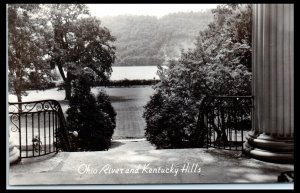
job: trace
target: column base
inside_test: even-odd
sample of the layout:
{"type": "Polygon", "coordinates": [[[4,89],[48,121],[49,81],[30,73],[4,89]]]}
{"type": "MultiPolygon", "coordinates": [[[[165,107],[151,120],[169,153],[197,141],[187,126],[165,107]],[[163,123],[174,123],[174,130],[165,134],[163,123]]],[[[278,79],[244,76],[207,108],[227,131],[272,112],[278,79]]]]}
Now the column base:
{"type": "Polygon", "coordinates": [[[293,138],[276,138],[263,134],[254,135],[252,132],[248,133],[246,137],[247,141],[244,143],[243,148],[243,153],[248,156],[258,160],[275,163],[281,163],[290,164],[294,163],[294,143],[293,138]]]}

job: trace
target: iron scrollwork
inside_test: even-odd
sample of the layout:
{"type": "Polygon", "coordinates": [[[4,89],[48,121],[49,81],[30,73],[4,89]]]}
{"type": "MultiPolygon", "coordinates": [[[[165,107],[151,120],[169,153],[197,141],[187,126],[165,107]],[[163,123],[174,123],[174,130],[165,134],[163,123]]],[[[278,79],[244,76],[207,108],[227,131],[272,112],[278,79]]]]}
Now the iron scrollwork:
{"type": "Polygon", "coordinates": [[[9,114],[13,114],[24,113],[34,112],[45,111],[50,110],[59,111],[60,107],[60,105],[57,101],[53,100],[40,100],[42,101],[37,101],[14,103],[9,103],[9,114]]]}

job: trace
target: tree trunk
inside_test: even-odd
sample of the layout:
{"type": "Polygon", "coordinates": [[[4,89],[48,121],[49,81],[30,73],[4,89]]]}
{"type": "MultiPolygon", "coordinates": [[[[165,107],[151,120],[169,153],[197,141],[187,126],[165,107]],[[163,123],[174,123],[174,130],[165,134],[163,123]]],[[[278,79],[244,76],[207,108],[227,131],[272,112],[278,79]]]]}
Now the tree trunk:
{"type": "Polygon", "coordinates": [[[62,64],[61,66],[58,62],[57,66],[62,78],[64,82],[65,94],[65,100],[70,100],[71,96],[71,83],[70,74],[67,73],[67,77],[64,73],[64,69],[63,71],[62,64]]]}
{"type": "Polygon", "coordinates": [[[66,80],[65,83],[65,100],[70,100],[71,96],[71,81],[70,80],[66,80]]]}
{"type": "MultiPolygon", "coordinates": [[[[20,92],[18,92],[16,93],[18,102],[21,103],[22,101],[22,96],[20,92]]],[[[22,105],[20,104],[18,106],[20,114],[22,111],[22,105]]]]}

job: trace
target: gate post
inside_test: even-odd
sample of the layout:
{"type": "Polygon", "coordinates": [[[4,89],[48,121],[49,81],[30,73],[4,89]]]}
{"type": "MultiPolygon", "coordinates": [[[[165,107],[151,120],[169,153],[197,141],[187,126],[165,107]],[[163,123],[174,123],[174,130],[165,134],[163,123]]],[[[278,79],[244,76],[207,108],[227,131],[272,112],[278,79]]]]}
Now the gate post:
{"type": "Polygon", "coordinates": [[[16,163],[20,161],[20,151],[17,147],[13,142],[13,140],[11,140],[10,136],[9,139],[9,163],[12,164],[16,163]]]}

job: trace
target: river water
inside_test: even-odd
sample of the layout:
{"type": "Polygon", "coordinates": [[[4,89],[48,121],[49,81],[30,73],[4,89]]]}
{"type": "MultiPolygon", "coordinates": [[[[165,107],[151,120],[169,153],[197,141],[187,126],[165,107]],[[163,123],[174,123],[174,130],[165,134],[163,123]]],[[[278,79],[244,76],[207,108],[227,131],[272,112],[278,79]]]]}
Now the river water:
{"type": "Polygon", "coordinates": [[[130,80],[135,79],[159,79],[158,75],[156,74],[158,69],[157,68],[156,66],[114,66],[112,67],[113,71],[111,75],[111,80],[120,80],[125,79],[125,78],[130,80]]]}

